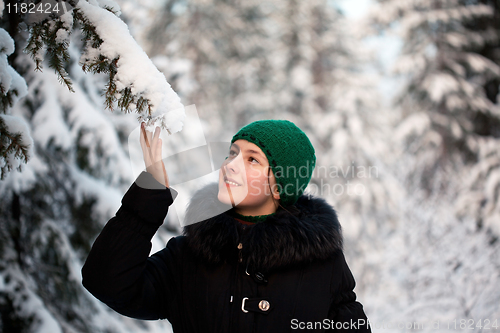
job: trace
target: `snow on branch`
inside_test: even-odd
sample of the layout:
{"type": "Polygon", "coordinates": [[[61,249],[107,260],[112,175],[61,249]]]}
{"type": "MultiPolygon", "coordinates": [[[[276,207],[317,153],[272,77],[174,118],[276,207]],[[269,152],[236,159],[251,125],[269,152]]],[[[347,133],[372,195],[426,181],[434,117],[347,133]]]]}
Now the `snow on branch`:
{"type": "Polygon", "coordinates": [[[25,80],[9,65],[7,57],[14,52],[14,41],[4,29],[0,29],[0,113],[7,113],[8,108],[12,107],[18,100],[27,94],[27,88],[25,80]]]}
{"type": "Polygon", "coordinates": [[[27,125],[21,118],[7,115],[9,110],[18,100],[26,95],[28,91],[25,80],[8,64],[7,56],[14,52],[14,41],[4,29],[0,29],[0,179],[3,180],[8,172],[15,168],[21,169],[21,165],[19,161],[27,162],[31,154],[32,144],[32,140],[27,125]]]}
{"type": "Polygon", "coordinates": [[[122,111],[129,112],[136,111],[139,115],[138,120],[146,122],[148,126],[159,125],[170,133],[182,130],[182,122],[185,116],[184,107],[164,76],[154,65],[147,55],[132,37],[127,26],[117,15],[119,11],[119,6],[111,0],[79,0],[72,9],[59,17],[46,18],[30,25],[30,36],[25,50],[32,56],[38,69],[41,69],[45,51],[49,66],[55,70],[59,77],[60,81],[72,90],[70,79],[64,68],[69,60],[68,50],[70,33],[77,25],[81,30],[85,47],[80,58],[80,63],[85,72],[104,73],[108,75],[108,82],[105,88],[105,108],[112,110],[116,104],[122,111]]]}
{"type": "Polygon", "coordinates": [[[22,168],[20,161],[27,163],[32,154],[33,145],[33,141],[29,133],[28,125],[21,118],[8,115],[0,115],[0,179],[3,180],[8,172],[15,168],[17,168],[20,172],[22,168]]]}

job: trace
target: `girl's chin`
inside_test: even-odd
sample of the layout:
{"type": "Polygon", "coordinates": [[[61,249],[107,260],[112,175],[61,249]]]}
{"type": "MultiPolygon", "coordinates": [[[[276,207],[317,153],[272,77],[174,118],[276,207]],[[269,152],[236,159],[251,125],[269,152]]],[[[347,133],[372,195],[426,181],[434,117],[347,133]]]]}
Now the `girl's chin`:
{"type": "MultiPolygon", "coordinates": [[[[229,194],[228,190],[226,186],[222,187],[224,188],[219,187],[218,198],[219,201],[224,204],[231,205],[232,205],[231,198],[229,194]]],[[[240,196],[235,193],[237,191],[232,191],[232,195],[234,202],[235,200],[235,205],[239,204],[244,198],[240,198],[240,196]]]]}

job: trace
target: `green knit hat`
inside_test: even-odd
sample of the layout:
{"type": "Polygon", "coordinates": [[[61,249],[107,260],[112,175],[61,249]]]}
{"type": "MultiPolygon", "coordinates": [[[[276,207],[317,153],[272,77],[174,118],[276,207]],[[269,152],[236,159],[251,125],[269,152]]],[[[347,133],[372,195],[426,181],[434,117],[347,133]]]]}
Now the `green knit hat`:
{"type": "Polygon", "coordinates": [[[303,192],[310,180],[315,166],[316,160],[315,151],[310,141],[304,132],[293,123],[286,120],[260,120],[251,123],[240,129],[232,138],[231,144],[240,139],[246,140],[258,146],[264,153],[276,178],[280,195],[280,201],[283,206],[293,205],[303,192]]]}

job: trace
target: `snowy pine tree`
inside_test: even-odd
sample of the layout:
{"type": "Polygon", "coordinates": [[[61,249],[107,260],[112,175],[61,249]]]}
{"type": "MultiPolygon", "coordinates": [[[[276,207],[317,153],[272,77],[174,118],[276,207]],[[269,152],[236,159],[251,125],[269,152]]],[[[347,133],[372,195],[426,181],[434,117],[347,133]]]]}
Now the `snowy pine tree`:
{"type": "MultiPolygon", "coordinates": [[[[496,240],[500,235],[500,151],[499,147],[500,143],[500,75],[482,75],[482,79],[476,81],[483,86],[484,92],[490,103],[491,111],[487,113],[478,113],[474,121],[474,130],[478,137],[473,143],[478,159],[469,172],[468,168],[464,173],[467,191],[463,192],[461,197],[457,204],[457,213],[461,216],[473,216],[478,229],[484,229],[492,233],[491,240],[496,240]]],[[[474,32],[486,36],[484,43],[479,46],[477,53],[500,67],[500,3],[496,1],[481,0],[473,3],[486,5],[492,10],[493,14],[486,18],[473,20],[466,25],[474,32]]]]}
{"type": "MultiPolygon", "coordinates": [[[[163,122],[164,127],[174,133],[180,129],[183,110],[178,98],[138,45],[129,35],[126,26],[114,13],[119,13],[119,6],[110,1],[79,2],[64,15],[37,20],[27,15],[5,15],[0,33],[2,40],[2,92],[9,101],[3,111],[8,113],[0,134],[2,146],[18,142],[31,144],[30,159],[21,172],[11,168],[0,184],[0,332],[116,332],[169,331],[168,322],[146,323],[121,317],[90,295],[82,286],[80,270],[94,239],[105,223],[118,209],[121,197],[134,179],[126,151],[127,137],[138,124],[136,114],[126,112],[137,111],[142,119],[163,122]],[[8,142],[5,138],[18,131],[23,135],[8,142]],[[122,112],[108,112],[105,107],[121,108],[122,112]],[[85,71],[96,72],[95,76],[85,75],[85,71]],[[160,112],[172,111],[165,118],[160,112]],[[105,95],[100,94],[106,86],[105,95]],[[24,47],[28,54],[21,53],[24,47]]],[[[0,157],[15,166],[14,152],[3,150],[7,154],[0,157]]],[[[164,243],[164,230],[154,242],[164,243]]]]}
{"type": "Polygon", "coordinates": [[[478,127],[482,119],[490,119],[494,122],[500,116],[497,105],[488,96],[484,88],[487,83],[496,80],[500,77],[500,65],[479,53],[490,41],[494,32],[490,29],[471,28],[475,22],[491,19],[493,15],[493,7],[475,2],[465,4],[459,0],[441,1],[428,0],[426,1],[380,1],[372,16],[373,24],[382,28],[395,26],[404,43],[402,53],[394,67],[395,72],[408,78],[406,86],[401,90],[397,104],[402,109],[402,121],[397,132],[397,138],[405,141],[409,153],[415,157],[409,165],[409,169],[417,184],[422,184],[429,191],[439,188],[445,189],[448,178],[438,184],[434,176],[441,170],[448,170],[452,174],[466,164],[475,163],[478,158],[474,141],[485,130],[478,127]]]}
{"type": "Polygon", "coordinates": [[[388,320],[396,315],[402,320],[430,323],[437,320],[444,322],[460,318],[491,320],[498,318],[500,295],[497,290],[499,272],[498,241],[498,195],[494,193],[500,188],[498,173],[499,158],[498,149],[498,121],[500,117],[498,102],[498,80],[500,76],[500,64],[495,56],[499,38],[494,2],[448,0],[402,1],[380,0],[369,15],[369,23],[373,31],[394,32],[401,38],[403,47],[393,69],[405,83],[400,91],[393,110],[399,114],[398,125],[393,134],[394,156],[391,169],[402,189],[397,208],[399,221],[394,233],[386,240],[385,261],[379,267],[386,286],[380,289],[380,296],[387,294],[391,302],[380,303],[376,315],[377,320],[388,320]]]}
{"type": "MultiPolygon", "coordinates": [[[[135,111],[139,114],[139,118],[151,125],[156,122],[171,134],[182,129],[183,107],[178,97],[172,90],[162,74],[156,68],[128,32],[127,26],[115,15],[119,13],[119,7],[115,2],[103,0],[91,4],[83,0],[79,1],[56,2],[52,5],[50,14],[24,12],[17,8],[18,3],[14,1],[8,2],[6,9],[8,16],[6,20],[10,26],[11,32],[17,35],[19,27],[27,27],[29,33],[25,50],[35,62],[35,70],[41,71],[45,57],[47,65],[56,72],[60,81],[72,92],[72,84],[66,68],[70,60],[69,50],[70,36],[75,27],[81,32],[84,45],[79,61],[84,71],[96,73],[105,73],[109,76],[105,91],[105,107],[111,110],[116,107],[127,112],[135,111]],[[168,116],[159,112],[170,112],[168,116]]],[[[3,135],[1,140],[2,180],[6,171],[11,170],[13,163],[11,155],[27,161],[29,157],[27,133],[11,132],[8,127],[22,127],[10,117],[1,116],[0,127],[3,135]]],[[[6,113],[8,108],[14,104],[16,95],[21,97],[25,90],[5,57],[13,52],[14,47],[8,34],[2,29],[0,54],[2,58],[3,83],[0,88],[2,113],[6,113]]]]}
{"type": "MultiPolygon", "coordinates": [[[[22,169],[21,161],[26,163],[32,153],[31,151],[32,143],[31,138],[27,132],[27,127],[21,118],[17,118],[10,115],[10,108],[21,98],[27,94],[27,88],[24,79],[14,69],[8,62],[8,58],[15,50],[14,41],[5,29],[0,28],[0,169],[0,179],[4,179],[7,173],[15,168],[22,169]]],[[[0,2],[1,18],[3,13],[3,1],[0,2]]]]}

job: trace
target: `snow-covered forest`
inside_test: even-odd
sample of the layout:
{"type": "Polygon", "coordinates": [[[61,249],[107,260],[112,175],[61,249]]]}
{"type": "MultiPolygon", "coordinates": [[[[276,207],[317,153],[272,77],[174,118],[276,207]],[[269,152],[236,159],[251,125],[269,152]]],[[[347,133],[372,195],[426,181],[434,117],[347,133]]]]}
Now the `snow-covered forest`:
{"type": "MultiPolygon", "coordinates": [[[[316,150],[317,164],[308,192],[324,198],[336,208],[344,233],[346,258],[357,282],[356,291],[375,332],[414,330],[432,332],[469,329],[486,332],[500,327],[500,0],[373,0],[360,18],[352,19],[342,10],[342,0],[223,1],[219,0],[109,0],[25,1],[52,7],[50,14],[21,12],[22,1],[0,0],[0,194],[0,333],[111,332],[170,332],[168,321],[138,321],[118,315],[87,292],[81,284],[81,268],[95,237],[120,206],[121,198],[135,178],[129,135],[138,129],[140,119],[164,127],[164,151],[171,155],[199,144],[200,131],[191,129],[186,106],[195,105],[206,142],[228,142],[238,128],[257,119],[289,119],[305,130],[316,150]],[[398,42],[399,50],[391,60],[380,56],[389,40],[398,42]]],[[[153,252],[162,248],[169,238],[182,232],[174,209],[153,240],[153,252]]]]}

